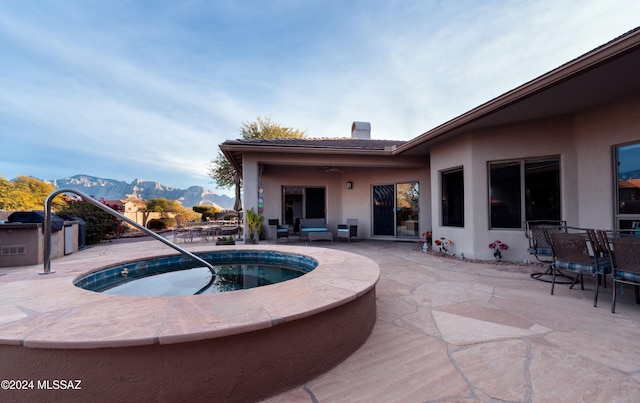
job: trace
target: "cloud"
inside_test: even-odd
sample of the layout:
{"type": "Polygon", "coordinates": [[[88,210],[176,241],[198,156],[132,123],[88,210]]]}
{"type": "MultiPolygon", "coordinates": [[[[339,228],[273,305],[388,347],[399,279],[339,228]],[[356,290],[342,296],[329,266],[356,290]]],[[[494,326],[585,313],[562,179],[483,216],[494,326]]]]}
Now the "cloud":
{"type": "Polygon", "coordinates": [[[0,11],[0,89],[0,121],[2,140],[9,140],[10,155],[0,168],[3,174],[42,172],[52,176],[86,173],[107,177],[175,181],[166,185],[208,184],[207,162],[216,156],[220,142],[239,137],[240,124],[265,115],[286,126],[302,129],[315,137],[349,137],[352,120],[372,122],[372,137],[408,140],[574,58],[635,27],[640,2],[626,0],[535,1],[493,2],[282,1],[274,2],[95,2],[88,6],[73,2],[12,2],[0,11]]]}

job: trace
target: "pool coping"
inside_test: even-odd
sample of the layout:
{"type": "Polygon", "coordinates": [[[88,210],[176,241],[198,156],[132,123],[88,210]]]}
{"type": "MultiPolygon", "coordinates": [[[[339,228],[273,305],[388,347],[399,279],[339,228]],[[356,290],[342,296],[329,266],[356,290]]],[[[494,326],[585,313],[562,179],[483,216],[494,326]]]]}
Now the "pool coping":
{"type": "Polygon", "coordinates": [[[73,281],[80,275],[97,269],[92,262],[99,262],[100,267],[134,259],[172,255],[167,248],[154,241],[144,241],[131,244],[113,245],[102,251],[91,249],[52,261],[53,274],[39,277],[36,265],[18,271],[18,279],[11,275],[0,277],[0,344],[19,345],[30,348],[67,349],[103,348],[182,343],[229,336],[268,328],[316,314],[350,302],[374,288],[380,276],[380,268],[375,262],[364,256],[338,250],[304,246],[272,245],[241,245],[229,246],[195,245],[188,248],[193,252],[236,250],[272,250],[309,256],[319,261],[318,267],[301,277],[285,282],[252,289],[213,294],[173,297],[140,297],[118,296],[87,291],[73,285],[73,281]]]}

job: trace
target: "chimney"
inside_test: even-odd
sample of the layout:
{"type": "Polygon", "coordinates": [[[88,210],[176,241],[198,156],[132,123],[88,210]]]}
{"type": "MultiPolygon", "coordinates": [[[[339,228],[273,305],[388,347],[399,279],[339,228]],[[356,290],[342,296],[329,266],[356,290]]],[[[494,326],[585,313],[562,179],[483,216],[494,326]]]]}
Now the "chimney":
{"type": "Polygon", "coordinates": [[[371,137],[371,124],[368,122],[356,122],[354,121],[352,125],[352,129],[351,137],[356,139],[360,139],[369,140],[371,137]]]}

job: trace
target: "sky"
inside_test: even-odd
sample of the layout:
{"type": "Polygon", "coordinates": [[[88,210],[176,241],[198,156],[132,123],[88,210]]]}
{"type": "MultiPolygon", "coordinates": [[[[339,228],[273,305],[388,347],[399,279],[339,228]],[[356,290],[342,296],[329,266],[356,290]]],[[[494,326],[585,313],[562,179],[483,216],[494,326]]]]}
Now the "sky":
{"type": "Polygon", "coordinates": [[[24,1],[0,0],[0,176],[10,180],[21,174],[49,180],[82,174],[130,182],[136,179],[154,181],[177,189],[197,185],[231,196],[234,190],[218,189],[208,174],[210,161],[218,155],[221,142],[239,138],[242,124],[266,116],[283,126],[306,131],[308,137],[349,137],[352,121],[370,121],[373,139],[409,140],[610,41],[639,25],[640,0],[485,0],[384,0],[200,0],[167,1],[155,0],[34,0],[24,1]]]}

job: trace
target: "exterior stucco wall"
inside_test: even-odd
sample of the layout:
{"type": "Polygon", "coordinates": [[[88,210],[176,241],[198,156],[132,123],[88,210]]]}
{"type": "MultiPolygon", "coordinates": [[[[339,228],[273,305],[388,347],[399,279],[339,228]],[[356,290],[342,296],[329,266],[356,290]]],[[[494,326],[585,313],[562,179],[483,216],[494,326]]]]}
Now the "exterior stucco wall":
{"type": "Polygon", "coordinates": [[[440,172],[460,166],[464,166],[465,210],[465,228],[441,227],[441,204],[433,202],[432,210],[434,227],[434,239],[444,237],[453,240],[455,254],[464,253],[465,257],[481,259],[493,259],[492,253],[487,244],[497,239],[507,243],[512,248],[503,255],[506,260],[522,260],[532,258],[527,252],[528,242],[522,230],[489,230],[489,215],[488,162],[556,155],[560,155],[561,175],[562,218],[571,226],[609,229],[614,227],[614,216],[613,146],[640,140],[640,98],[626,100],[609,106],[588,111],[578,115],[526,122],[471,132],[435,146],[431,150],[431,199],[440,201],[440,172]]]}
{"type": "Polygon", "coordinates": [[[487,245],[497,239],[511,246],[504,256],[505,260],[523,260],[533,258],[527,253],[528,242],[522,229],[489,230],[489,200],[488,163],[548,156],[560,156],[561,216],[571,226],[605,229],[614,228],[615,182],[613,176],[613,146],[640,141],[640,97],[636,96],[603,107],[595,108],[581,113],[476,130],[434,144],[430,149],[430,155],[419,158],[352,156],[253,154],[244,154],[244,207],[257,209],[259,163],[265,167],[262,183],[266,219],[282,217],[282,186],[326,186],[328,226],[332,232],[348,218],[358,218],[360,238],[372,237],[371,224],[372,218],[371,185],[416,181],[420,182],[420,233],[431,229],[435,240],[443,236],[454,241],[453,252],[477,259],[493,259],[492,252],[487,245]],[[442,227],[440,173],[457,167],[464,168],[465,227],[442,227]],[[341,172],[324,172],[322,166],[341,166],[341,172]],[[346,189],[346,181],[353,181],[353,189],[346,189]]]}
{"type": "Polygon", "coordinates": [[[556,155],[561,155],[561,170],[562,216],[569,222],[577,221],[577,198],[566,197],[567,194],[576,194],[577,179],[574,146],[573,119],[568,117],[540,121],[536,121],[471,132],[433,148],[431,153],[432,173],[432,183],[436,184],[432,190],[432,198],[440,200],[440,172],[460,166],[464,167],[465,209],[465,228],[441,227],[441,207],[439,203],[433,205],[434,221],[439,224],[434,230],[435,239],[443,236],[454,241],[453,249],[458,257],[462,252],[466,258],[493,259],[492,252],[487,245],[497,239],[506,243],[512,248],[503,256],[509,260],[523,260],[531,257],[527,252],[528,242],[522,229],[489,230],[489,203],[488,162],[556,155]]]}
{"type": "Polygon", "coordinates": [[[371,186],[377,184],[408,182],[416,181],[420,183],[420,232],[431,228],[430,215],[430,177],[426,159],[379,158],[354,156],[347,159],[341,156],[282,155],[278,157],[246,153],[243,157],[244,180],[243,193],[243,209],[257,208],[258,188],[263,188],[265,228],[269,219],[282,219],[283,203],[282,186],[326,187],[326,216],[329,231],[336,233],[338,224],[345,224],[347,218],[358,218],[358,237],[364,239],[372,237],[371,223],[372,219],[371,186]],[[327,172],[322,168],[326,166],[341,166],[340,171],[327,172]],[[346,189],[346,181],[353,181],[353,189],[346,189]],[[258,166],[263,166],[260,176],[258,166]]]}
{"type": "MultiPolygon", "coordinates": [[[[253,211],[258,212],[258,202],[259,176],[259,165],[254,154],[245,154],[243,158],[243,178],[242,201],[243,211],[253,209],[253,211]]],[[[244,224],[243,233],[248,235],[248,232],[245,219],[244,224]]]]}
{"type": "Polygon", "coordinates": [[[278,218],[282,222],[283,201],[282,190],[282,186],[319,187],[326,187],[326,220],[329,231],[335,232],[339,223],[340,213],[338,208],[342,190],[340,173],[328,173],[317,167],[302,167],[266,166],[262,180],[262,184],[264,189],[265,211],[265,220],[278,218]]]}
{"type": "Polygon", "coordinates": [[[640,142],[640,96],[618,102],[607,107],[588,111],[578,116],[576,120],[576,142],[578,175],[577,179],[579,204],[578,209],[580,226],[598,228],[613,228],[615,224],[614,212],[615,208],[614,155],[614,146],[632,142],[640,142]]]}
{"type": "Polygon", "coordinates": [[[431,207],[432,215],[432,227],[433,239],[445,238],[453,241],[453,250],[459,257],[462,252],[466,256],[470,257],[473,249],[474,235],[469,230],[477,212],[474,208],[469,207],[478,195],[473,193],[474,189],[470,187],[474,182],[472,166],[472,144],[468,134],[453,139],[433,147],[431,151],[431,198],[433,202],[431,207]],[[441,172],[463,167],[464,193],[464,217],[465,227],[448,227],[442,226],[442,209],[441,172]]]}
{"type": "Polygon", "coordinates": [[[359,223],[358,234],[360,238],[372,238],[372,186],[375,185],[408,182],[418,182],[420,194],[419,201],[419,233],[430,230],[432,225],[430,211],[431,201],[429,168],[398,168],[390,169],[368,168],[353,168],[345,171],[341,185],[343,196],[340,208],[342,223],[346,222],[346,218],[357,218],[359,223]],[[346,181],[353,181],[353,190],[346,189],[346,181]]]}

